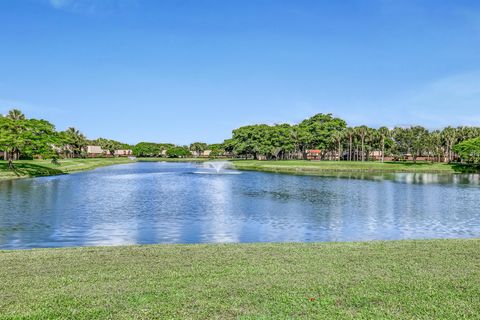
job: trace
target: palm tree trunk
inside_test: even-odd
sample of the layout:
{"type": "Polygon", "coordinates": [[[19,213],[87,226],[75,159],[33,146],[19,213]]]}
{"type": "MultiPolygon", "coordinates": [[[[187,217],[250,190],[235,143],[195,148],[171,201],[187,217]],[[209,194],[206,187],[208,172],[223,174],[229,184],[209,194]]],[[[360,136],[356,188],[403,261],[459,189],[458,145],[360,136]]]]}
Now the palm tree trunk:
{"type": "Polygon", "coordinates": [[[339,146],[338,153],[338,161],[342,160],[341,159],[341,143],[339,140],[339,144],[338,148],[339,146]]]}
{"type": "Polygon", "coordinates": [[[352,161],[352,136],[350,136],[349,139],[349,161],[352,161]]]}
{"type": "Polygon", "coordinates": [[[384,162],[385,146],[385,140],[386,139],[382,138],[382,163],[384,162]]]}
{"type": "Polygon", "coordinates": [[[363,163],[365,159],[364,146],[364,138],[362,138],[362,155],[361,157],[363,163]]]}

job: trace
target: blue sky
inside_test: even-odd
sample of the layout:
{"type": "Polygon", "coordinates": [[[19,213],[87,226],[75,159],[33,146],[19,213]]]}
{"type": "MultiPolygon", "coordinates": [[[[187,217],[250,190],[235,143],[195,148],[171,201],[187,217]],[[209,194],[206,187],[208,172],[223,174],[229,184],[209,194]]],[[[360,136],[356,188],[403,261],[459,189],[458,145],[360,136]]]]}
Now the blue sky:
{"type": "Polygon", "coordinates": [[[171,142],[185,144],[198,140],[214,143],[229,137],[232,129],[242,125],[256,123],[294,123],[319,112],[330,112],[347,120],[350,125],[390,126],[416,124],[437,128],[447,125],[480,125],[480,0],[346,0],[342,1],[296,0],[18,0],[0,2],[0,113],[14,107],[21,108],[28,116],[48,119],[61,129],[74,125],[92,139],[101,136],[132,143],[140,141],[171,142]]]}

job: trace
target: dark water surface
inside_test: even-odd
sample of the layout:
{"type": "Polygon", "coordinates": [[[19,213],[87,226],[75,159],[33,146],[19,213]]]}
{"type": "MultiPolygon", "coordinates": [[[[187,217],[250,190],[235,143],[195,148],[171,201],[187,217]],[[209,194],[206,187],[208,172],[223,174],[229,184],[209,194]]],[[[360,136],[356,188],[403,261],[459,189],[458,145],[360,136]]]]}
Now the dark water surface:
{"type": "Polygon", "coordinates": [[[164,243],[260,242],[311,241],[348,241],[386,239],[480,237],[480,175],[397,174],[357,175],[338,177],[313,177],[254,172],[243,172],[239,174],[195,174],[199,169],[192,163],[134,163],[103,168],[92,171],[70,175],[0,182],[0,248],[19,248],[164,243]]]}

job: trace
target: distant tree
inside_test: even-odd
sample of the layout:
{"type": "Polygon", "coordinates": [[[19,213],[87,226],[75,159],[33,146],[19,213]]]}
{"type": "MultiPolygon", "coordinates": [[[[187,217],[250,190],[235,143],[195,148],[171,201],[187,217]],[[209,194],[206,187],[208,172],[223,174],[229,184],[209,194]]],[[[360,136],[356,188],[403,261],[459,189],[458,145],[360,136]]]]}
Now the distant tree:
{"type": "Polygon", "coordinates": [[[447,157],[448,162],[452,161],[453,159],[453,148],[458,138],[458,133],[456,129],[452,127],[448,126],[449,127],[444,128],[441,133],[445,144],[445,153],[447,157]]]}
{"type": "Polygon", "coordinates": [[[13,161],[18,158],[20,154],[31,156],[41,156],[45,157],[53,155],[53,146],[55,142],[56,135],[54,126],[46,120],[27,119],[19,110],[13,110],[5,117],[0,117],[0,148],[7,154],[8,165],[9,169],[14,169],[13,161]]]}
{"type": "MultiPolygon", "coordinates": [[[[346,122],[342,119],[333,117],[332,114],[325,114],[319,113],[303,121],[299,124],[299,128],[302,129],[302,139],[303,144],[309,148],[317,148],[322,150],[326,150],[331,142],[331,137],[336,131],[340,131],[346,128],[346,122]]],[[[304,153],[307,150],[303,150],[304,153]]]]}
{"type": "Polygon", "coordinates": [[[161,156],[163,151],[168,149],[174,146],[173,144],[162,143],[140,142],[133,147],[133,154],[138,157],[156,157],[161,156]]]}
{"type": "Polygon", "coordinates": [[[381,161],[384,162],[385,155],[385,151],[386,139],[388,139],[390,136],[390,130],[386,127],[380,127],[377,131],[380,137],[381,143],[380,141],[381,145],[382,151],[381,149],[382,154],[381,157],[381,161]]]}
{"type": "Polygon", "coordinates": [[[203,151],[207,150],[208,145],[206,143],[200,142],[195,142],[191,144],[190,143],[189,150],[193,152],[194,152],[196,156],[200,155],[203,151]]]}
{"type": "Polygon", "coordinates": [[[352,155],[353,149],[353,143],[356,132],[354,128],[350,127],[348,127],[345,131],[345,135],[348,140],[348,146],[349,150],[348,153],[348,161],[352,161],[353,159],[352,155]]]}
{"type": "Polygon", "coordinates": [[[342,155],[342,143],[346,136],[345,131],[337,131],[332,134],[331,139],[332,145],[334,150],[336,150],[337,157],[340,162],[342,155]]]}
{"type": "Polygon", "coordinates": [[[409,136],[411,139],[412,155],[414,163],[416,162],[417,157],[422,155],[422,154],[428,147],[428,142],[429,134],[428,130],[423,127],[419,126],[414,126],[409,128],[410,133],[409,136]]]}
{"type": "Polygon", "coordinates": [[[362,162],[365,161],[365,140],[367,136],[369,128],[366,126],[360,126],[355,128],[356,133],[360,139],[361,141],[361,160],[362,162]]]}
{"type": "Polygon", "coordinates": [[[429,142],[428,146],[429,150],[433,157],[433,161],[441,162],[441,159],[444,154],[444,151],[442,145],[442,138],[441,131],[438,130],[432,131],[429,136],[429,142]]]}
{"type": "Polygon", "coordinates": [[[239,155],[247,156],[253,156],[254,159],[258,159],[258,157],[262,154],[270,153],[272,149],[269,137],[270,132],[270,126],[263,124],[258,125],[254,125],[244,126],[237,129],[233,130],[232,137],[227,144],[231,147],[233,152],[239,155]]]}
{"type": "Polygon", "coordinates": [[[14,120],[25,120],[26,118],[22,111],[21,111],[17,109],[11,109],[6,116],[8,118],[14,120]]]}
{"type": "Polygon", "coordinates": [[[87,140],[85,136],[77,129],[73,127],[69,127],[68,129],[58,134],[60,142],[63,146],[62,148],[64,153],[68,156],[74,157],[78,157],[82,156],[84,149],[87,145],[87,140]]]}
{"type": "Polygon", "coordinates": [[[182,158],[190,156],[191,154],[188,148],[184,146],[174,146],[176,147],[171,147],[166,151],[167,157],[172,158],[182,158]]]}
{"type": "Polygon", "coordinates": [[[129,149],[133,147],[129,145],[128,144],[113,140],[104,138],[98,138],[98,139],[87,142],[91,145],[95,145],[100,146],[103,150],[107,150],[112,156],[114,155],[116,150],[129,149]]]}
{"type": "Polygon", "coordinates": [[[476,138],[465,140],[454,147],[454,150],[460,157],[464,162],[474,164],[480,164],[480,137],[476,138]]]}
{"type": "Polygon", "coordinates": [[[219,157],[224,155],[226,151],[225,148],[224,144],[211,144],[208,146],[208,150],[212,150],[211,151],[209,155],[210,158],[214,158],[219,157]]]}

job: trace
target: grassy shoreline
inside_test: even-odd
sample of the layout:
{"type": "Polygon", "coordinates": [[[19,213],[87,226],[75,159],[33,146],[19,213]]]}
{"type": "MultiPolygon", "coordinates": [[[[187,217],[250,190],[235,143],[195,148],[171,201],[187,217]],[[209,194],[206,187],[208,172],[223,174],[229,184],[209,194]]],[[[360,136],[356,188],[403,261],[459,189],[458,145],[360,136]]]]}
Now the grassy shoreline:
{"type": "Polygon", "coordinates": [[[471,168],[456,164],[436,163],[420,162],[416,163],[408,162],[384,162],[386,163],[377,162],[317,161],[295,160],[273,161],[243,160],[236,160],[232,162],[237,170],[247,170],[268,172],[294,174],[313,175],[319,175],[331,173],[430,173],[449,174],[467,172],[471,168]]]}
{"type": "Polygon", "coordinates": [[[134,318],[208,318],[227,319],[320,318],[324,319],[375,318],[390,319],[475,318],[480,307],[480,239],[415,240],[344,243],[282,243],[171,245],[158,245],[20,250],[0,250],[0,319],[23,318],[74,318],[78,319],[99,318],[129,319],[134,318]]]}
{"type": "MultiPolygon", "coordinates": [[[[451,174],[455,173],[468,172],[470,168],[456,164],[434,163],[419,163],[389,162],[384,163],[376,162],[359,162],[315,161],[294,160],[276,161],[231,160],[234,167],[239,170],[245,170],[291,174],[312,175],[322,175],[334,173],[392,173],[401,172],[451,174]]],[[[9,171],[8,166],[6,161],[0,161],[0,181],[14,179],[65,174],[82,171],[91,170],[100,167],[135,162],[199,162],[210,161],[210,159],[198,158],[139,158],[135,160],[131,160],[127,158],[89,158],[87,159],[68,159],[60,160],[60,166],[52,164],[50,160],[21,160],[15,162],[15,171],[9,171]]]]}
{"type": "Polygon", "coordinates": [[[119,164],[132,163],[133,161],[127,158],[90,158],[86,159],[67,159],[59,160],[60,165],[51,164],[51,160],[20,160],[14,162],[15,170],[13,171],[8,170],[8,163],[5,161],[0,161],[0,181],[23,178],[28,178],[44,176],[60,175],[83,171],[92,170],[101,167],[119,164]]]}

